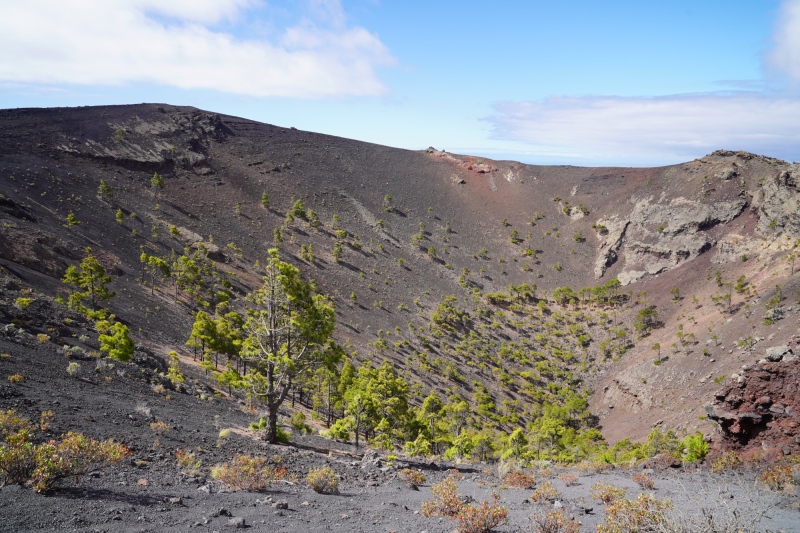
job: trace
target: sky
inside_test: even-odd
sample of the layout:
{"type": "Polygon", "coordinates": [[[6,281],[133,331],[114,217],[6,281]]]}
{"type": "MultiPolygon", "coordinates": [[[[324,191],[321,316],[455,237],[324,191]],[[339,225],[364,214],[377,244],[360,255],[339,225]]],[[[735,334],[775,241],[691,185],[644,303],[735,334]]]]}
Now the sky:
{"type": "Polygon", "coordinates": [[[595,166],[657,166],[689,161],[719,149],[744,150],[791,161],[800,160],[800,0],[676,0],[653,2],[622,0],[513,1],[255,0],[0,0],[0,108],[75,106],[155,102],[191,106],[268,123],[415,150],[431,146],[453,152],[532,163],[595,166]]]}

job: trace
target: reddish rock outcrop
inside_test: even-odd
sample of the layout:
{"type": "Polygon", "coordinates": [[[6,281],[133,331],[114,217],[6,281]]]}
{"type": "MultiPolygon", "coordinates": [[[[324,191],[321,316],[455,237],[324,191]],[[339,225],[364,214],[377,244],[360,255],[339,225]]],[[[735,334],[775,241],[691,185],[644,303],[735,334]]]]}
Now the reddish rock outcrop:
{"type": "Polygon", "coordinates": [[[794,337],[790,345],[777,346],[767,349],[765,358],[753,365],[743,366],[741,374],[732,376],[728,384],[715,395],[715,401],[705,407],[709,418],[717,422],[721,432],[721,446],[726,449],[736,449],[747,453],[756,449],[773,450],[787,455],[800,452],[800,363],[800,349],[797,344],[800,338],[794,337]]]}

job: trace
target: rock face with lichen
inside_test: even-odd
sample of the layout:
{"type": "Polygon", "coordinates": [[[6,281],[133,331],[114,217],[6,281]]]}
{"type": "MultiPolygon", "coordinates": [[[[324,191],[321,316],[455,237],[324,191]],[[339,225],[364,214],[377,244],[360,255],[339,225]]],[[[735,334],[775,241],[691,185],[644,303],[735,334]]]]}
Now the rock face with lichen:
{"type": "Polygon", "coordinates": [[[626,221],[609,221],[603,224],[610,228],[608,237],[603,244],[595,268],[596,277],[602,277],[606,267],[614,263],[619,255],[624,258],[624,270],[618,275],[622,284],[628,284],[646,275],[654,275],[673,269],[710,249],[715,242],[707,230],[719,224],[730,222],[746,208],[747,202],[743,199],[705,203],[680,197],[666,202],[655,202],[650,197],[638,201],[626,221]]]}
{"type": "Polygon", "coordinates": [[[797,452],[800,448],[800,362],[798,343],[799,338],[795,337],[791,345],[774,346],[766,350],[766,356],[754,365],[745,365],[740,374],[733,376],[726,387],[715,394],[715,401],[705,407],[708,417],[719,424],[723,447],[748,451],[759,449],[770,450],[786,455],[797,452]]]}
{"type": "Polygon", "coordinates": [[[795,163],[778,175],[768,179],[764,179],[762,185],[753,198],[753,207],[757,208],[759,216],[758,231],[765,235],[773,235],[778,232],[785,232],[795,237],[800,236],[800,196],[797,189],[800,182],[800,164],[795,163]]]}

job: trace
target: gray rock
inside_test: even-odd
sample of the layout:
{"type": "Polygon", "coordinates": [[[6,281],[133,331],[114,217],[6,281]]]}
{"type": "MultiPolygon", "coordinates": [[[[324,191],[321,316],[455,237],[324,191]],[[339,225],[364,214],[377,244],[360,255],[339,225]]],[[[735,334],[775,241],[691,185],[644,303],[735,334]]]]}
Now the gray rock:
{"type": "Polygon", "coordinates": [[[244,518],[242,517],[236,517],[229,520],[228,521],[228,525],[235,528],[245,528],[246,526],[246,522],[244,518]]]}
{"type": "Polygon", "coordinates": [[[383,462],[379,453],[375,450],[371,450],[366,452],[362,458],[361,463],[361,468],[364,469],[375,468],[379,468],[383,466],[383,462]]]}
{"type": "Polygon", "coordinates": [[[773,362],[779,362],[783,360],[785,356],[793,354],[792,349],[787,345],[777,346],[771,347],[766,350],[766,360],[773,362]]]}
{"type": "Polygon", "coordinates": [[[283,499],[277,501],[272,504],[272,507],[276,509],[288,509],[289,507],[288,501],[283,499]]]}
{"type": "Polygon", "coordinates": [[[752,203],[758,210],[759,219],[757,229],[761,234],[771,236],[782,231],[793,237],[800,236],[800,194],[796,189],[800,183],[800,164],[793,164],[778,176],[765,180],[761,187],[754,196],[752,203]]]}

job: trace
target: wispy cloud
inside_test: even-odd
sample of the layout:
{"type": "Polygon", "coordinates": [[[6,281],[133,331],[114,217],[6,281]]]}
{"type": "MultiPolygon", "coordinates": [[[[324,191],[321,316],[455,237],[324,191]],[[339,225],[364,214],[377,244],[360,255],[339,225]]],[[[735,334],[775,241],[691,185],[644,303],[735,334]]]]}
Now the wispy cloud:
{"type": "Polygon", "coordinates": [[[607,97],[556,97],[534,102],[506,102],[495,105],[496,114],[488,119],[493,125],[492,133],[495,138],[522,142],[537,146],[540,153],[580,153],[584,158],[616,164],[640,164],[644,161],[660,164],[693,159],[720,148],[751,151],[788,159],[800,159],[800,99],[775,97],[757,93],[737,93],[733,94],[692,94],[645,98],[607,97]]]}
{"type": "Polygon", "coordinates": [[[348,27],[345,14],[338,0],[309,0],[308,16],[273,39],[240,39],[233,34],[214,29],[218,23],[239,21],[258,3],[254,0],[85,0],[81,2],[66,2],[58,0],[29,0],[5,4],[0,22],[0,49],[4,50],[0,64],[0,82],[30,84],[122,85],[140,82],[190,89],[208,89],[244,95],[313,98],[380,95],[387,91],[376,72],[379,67],[393,64],[393,58],[383,43],[363,27],[348,27]]]}

